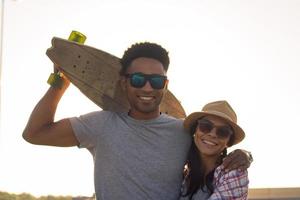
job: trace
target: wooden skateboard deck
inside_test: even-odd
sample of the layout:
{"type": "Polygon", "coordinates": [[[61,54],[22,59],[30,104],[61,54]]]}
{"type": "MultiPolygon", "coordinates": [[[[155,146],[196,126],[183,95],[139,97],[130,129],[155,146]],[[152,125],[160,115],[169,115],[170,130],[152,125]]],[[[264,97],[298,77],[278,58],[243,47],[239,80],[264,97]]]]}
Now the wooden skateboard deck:
{"type": "MultiPolygon", "coordinates": [[[[126,113],[129,109],[129,104],[125,95],[121,88],[119,81],[119,72],[121,68],[120,60],[119,58],[101,50],[85,45],[59,38],[54,37],[52,40],[52,47],[48,49],[46,53],[53,63],[60,67],[60,69],[65,76],[85,95],[104,110],[109,110],[119,112],[125,111],[126,113]]],[[[165,95],[160,106],[161,111],[177,118],[184,118],[186,115],[184,110],[180,103],[172,93],[168,90],[165,95]]]]}

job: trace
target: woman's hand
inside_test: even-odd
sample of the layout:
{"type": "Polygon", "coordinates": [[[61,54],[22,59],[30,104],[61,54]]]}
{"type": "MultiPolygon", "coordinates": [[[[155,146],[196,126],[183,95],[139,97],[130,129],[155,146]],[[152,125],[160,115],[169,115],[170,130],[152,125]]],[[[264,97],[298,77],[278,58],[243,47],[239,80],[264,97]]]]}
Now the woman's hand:
{"type": "Polygon", "coordinates": [[[251,163],[253,162],[253,158],[250,152],[245,150],[240,149],[236,149],[224,158],[222,165],[223,165],[225,170],[228,171],[235,169],[244,170],[245,170],[250,167],[251,163]]]}

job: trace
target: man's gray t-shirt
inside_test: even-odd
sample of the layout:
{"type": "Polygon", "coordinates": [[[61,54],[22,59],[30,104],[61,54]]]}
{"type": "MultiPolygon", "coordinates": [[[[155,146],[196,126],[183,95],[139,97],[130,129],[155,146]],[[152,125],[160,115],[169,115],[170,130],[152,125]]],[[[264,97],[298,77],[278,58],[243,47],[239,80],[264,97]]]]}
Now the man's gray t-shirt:
{"type": "Polygon", "coordinates": [[[182,173],[191,141],[190,135],[183,130],[182,120],[163,114],[157,118],[150,120],[136,120],[127,115],[127,113],[118,113],[107,111],[94,112],[75,118],[70,119],[73,129],[81,147],[85,147],[92,153],[94,160],[94,177],[97,200],[140,200],[150,199],[157,200],[174,200],[179,198],[183,174],[182,173]]]}

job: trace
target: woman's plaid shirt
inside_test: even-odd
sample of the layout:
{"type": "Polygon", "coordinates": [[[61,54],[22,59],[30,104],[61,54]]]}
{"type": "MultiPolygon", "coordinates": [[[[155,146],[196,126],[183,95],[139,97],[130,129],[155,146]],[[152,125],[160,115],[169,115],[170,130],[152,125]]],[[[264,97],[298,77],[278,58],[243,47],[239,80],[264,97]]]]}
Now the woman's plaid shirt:
{"type": "Polygon", "coordinates": [[[249,185],[248,173],[245,169],[245,171],[238,170],[234,170],[227,172],[226,173],[222,165],[218,167],[217,167],[214,173],[214,190],[213,194],[209,197],[209,200],[245,200],[247,199],[248,191],[248,183],[249,185]]]}

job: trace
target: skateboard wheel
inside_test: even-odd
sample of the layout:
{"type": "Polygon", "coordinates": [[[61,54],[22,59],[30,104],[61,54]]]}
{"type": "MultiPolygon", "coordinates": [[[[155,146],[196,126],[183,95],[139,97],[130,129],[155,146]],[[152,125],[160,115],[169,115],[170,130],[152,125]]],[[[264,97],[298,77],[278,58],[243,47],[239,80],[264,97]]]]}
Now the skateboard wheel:
{"type": "Polygon", "coordinates": [[[86,36],[83,34],[77,31],[75,31],[73,30],[69,36],[68,40],[71,41],[78,42],[76,43],[84,44],[85,40],[86,40],[86,36]]]}
{"type": "Polygon", "coordinates": [[[47,83],[51,85],[52,87],[61,89],[63,84],[63,82],[62,78],[59,73],[51,73],[47,81],[47,83]]]}
{"type": "MultiPolygon", "coordinates": [[[[47,83],[51,85],[53,87],[61,89],[62,87],[63,81],[61,76],[62,76],[61,72],[56,72],[58,73],[51,73],[47,81],[47,83]]],[[[69,36],[68,40],[71,41],[78,42],[76,43],[84,44],[85,40],[86,40],[86,36],[83,34],[77,31],[75,31],[73,30],[69,36]]]]}

